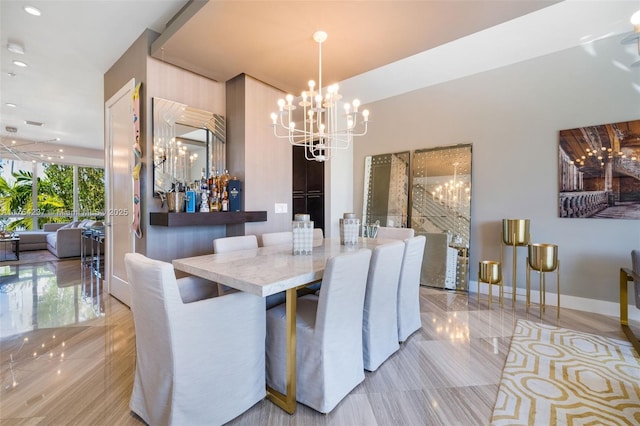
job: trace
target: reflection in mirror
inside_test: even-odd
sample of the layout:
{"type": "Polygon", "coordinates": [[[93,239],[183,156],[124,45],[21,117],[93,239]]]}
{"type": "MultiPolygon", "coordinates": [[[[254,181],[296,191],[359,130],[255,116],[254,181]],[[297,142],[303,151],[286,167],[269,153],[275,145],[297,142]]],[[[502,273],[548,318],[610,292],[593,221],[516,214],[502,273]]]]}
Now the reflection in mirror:
{"type": "Polygon", "coordinates": [[[468,291],[468,259],[470,223],[471,177],[471,144],[439,148],[419,150],[414,151],[413,160],[411,226],[418,235],[425,235],[427,239],[421,277],[421,284],[435,287],[468,291]]]}
{"type": "Polygon", "coordinates": [[[365,162],[363,213],[362,225],[365,227],[379,221],[379,226],[398,227],[408,227],[408,216],[407,212],[408,206],[409,168],[410,152],[404,152],[367,156],[365,162]]]}
{"type": "Polygon", "coordinates": [[[210,112],[188,107],[187,105],[159,98],[153,98],[154,183],[154,195],[168,192],[179,185],[186,186],[201,178],[203,169],[206,177],[215,172],[222,173],[225,169],[225,145],[226,133],[224,117],[210,112]]]}

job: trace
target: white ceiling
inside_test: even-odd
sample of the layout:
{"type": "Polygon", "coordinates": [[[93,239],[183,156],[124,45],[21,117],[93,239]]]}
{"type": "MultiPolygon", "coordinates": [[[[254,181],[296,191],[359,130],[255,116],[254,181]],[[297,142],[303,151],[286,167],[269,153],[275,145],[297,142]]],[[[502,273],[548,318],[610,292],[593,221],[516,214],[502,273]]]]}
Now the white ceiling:
{"type": "MultiPolygon", "coordinates": [[[[316,29],[325,29],[330,37],[323,46],[323,84],[340,80],[344,95],[358,94],[365,103],[579,45],[587,46],[594,40],[630,31],[629,16],[640,7],[640,0],[567,0],[559,3],[539,0],[343,1],[195,1],[165,30],[165,25],[187,2],[183,0],[0,0],[1,67],[0,88],[0,143],[9,147],[24,144],[19,150],[56,151],[59,145],[64,147],[66,160],[79,161],[70,154],[76,149],[81,157],[98,157],[83,163],[101,162],[103,145],[103,75],[147,27],[164,34],[153,44],[154,56],[222,82],[243,72],[284,90],[301,91],[307,80],[317,75],[317,47],[310,37],[316,29]],[[25,55],[12,54],[6,48],[8,41],[24,45],[25,55]],[[40,8],[42,17],[27,15],[22,8],[28,4],[40,8]],[[18,68],[10,62],[19,58],[28,64],[28,68],[18,68]],[[42,128],[26,125],[25,120],[43,122],[42,128]],[[6,125],[19,128],[15,135],[5,131],[6,125]],[[18,107],[10,108],[4,103],[15,103],[18,107]]],[[[620,46],[630,51],[629,64],[637,60],[634,46],[620,46]]]]}

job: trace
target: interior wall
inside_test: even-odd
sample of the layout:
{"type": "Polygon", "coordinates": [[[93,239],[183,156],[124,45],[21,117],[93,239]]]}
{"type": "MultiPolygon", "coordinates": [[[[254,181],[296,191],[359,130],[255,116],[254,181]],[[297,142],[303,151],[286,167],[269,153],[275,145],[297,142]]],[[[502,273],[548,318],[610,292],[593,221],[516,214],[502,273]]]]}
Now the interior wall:
{"type": "Polygon", "coordinates": [[[149,212],[168,212],[167,205],[162,206],[159,198],[153,196],[153,162],[152,99],[156,96],[220,114],[225,115],[225,89],[224,84],[216,82],[153,58],[149,56],[149,47],[159,34],[147,29],[105,75],[105,99],[109,98],[127,81],[134,77],[137,83],[142,82],[141,93],[141,136],[143,155],[141,177],[141,198],[140,221],[143,237],[136,242],[137,251],[155,259],[167,261],[177,258],[213,253],[212,239],[226,235],[226,226],[165,227],[149,225],[149,212]]]}
{"type": "MultiPolygon", "coordinates": [[[[245,223],[245,233],[259,235],[265,232],[287,231],[291,229],[292,193],[292,149],[288,141],[279,139],[274,136],[270,116],[277,108],[277,101],[284,96],[282,91],[249,76],[244,75],[239,77],[238,83],[244,85],[244,90],[239,92],[244,101],[243,145],[241,150],[244,155],[244,174],[240,177],[242,181],[244,206],[247,211],[267,210],[267,222],[245,223]],[[275,203],[287,204],[287,213],[275,213],[275,203]]],[[[234,139],[233,143],[241,142],[234,139]]]]}
{"type": "MultiPolygon", "coordinates": [[[[354,143],[354,199],[356,212],[362,212],[364,157],[369,155],[469,143],[473,144],[470,266],[472,277],[477,276],[479,260],[499,260],[501,220],[505,218],[527,218],[531,220],[532,242],[558,244],[561,267],[561,294],[616,303],[619,267],[630,266],[630,251],[639,246],[640,230],[637,220],[591,219],[562,219],[558,217],[558,133],[561,129],[640,119],[640,72],[628,69],[629,59],[620,43],[621,35],[583,46],[420,90],[367,105],[374,119],[367,135],[354,143]]],[[[526,248],[518,251],[518,289],[524,291],[526,248]]],[[[506,248],[503,272],[509,286],[511,279],[511,248],[506,248]]],[[[555,277],[549,275],[547,291],[555,292],[555,277]]],[[[537,275],[532,274],[532,282],[537,284],[537,275]]]]}
{"type": "MultiPolygon", "coordinates": [[[[223,115],[227,119],[225,109],[225,85],[166,63],[147,55],[147,82],[145,94],[145,104],[149,115],[144,124],[147,128],[146,155],[147,164],[151,165],[152,159],[153,140],[151,107],[153,96],[182,103],[195,108],[223,115]]],[[[162,206],[159,198],[153,196],[153,168],[145,166],[145,174],[147,181],[143,198],[145,202],[142,209],[142,221],[147,241],[147,256],[157,259],[168,261],[178,258],[213,253],[213,239],[226,236],[226,226],[197,226],[175,227],[149,226],[148,221],[150,212],[168,212],[167,205],[162,206]]]]}

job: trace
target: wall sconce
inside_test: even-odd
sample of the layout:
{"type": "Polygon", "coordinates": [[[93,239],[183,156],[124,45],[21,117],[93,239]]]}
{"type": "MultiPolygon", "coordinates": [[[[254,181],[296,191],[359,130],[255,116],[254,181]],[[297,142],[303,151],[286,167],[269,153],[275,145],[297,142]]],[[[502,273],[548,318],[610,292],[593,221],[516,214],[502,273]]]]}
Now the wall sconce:
{"type": "MultiPolygon", "coordinates": [[[[621,43],[624,44],[638,43],[638,52],[640,56],[640,10],[637,10],[631,17],[630,21],[633,26],[634,30],[631,34],[622,39],[621,43]]],[[[637,61],[630,65],[633,67],[640,67],[640,61],[637,61]]]]}

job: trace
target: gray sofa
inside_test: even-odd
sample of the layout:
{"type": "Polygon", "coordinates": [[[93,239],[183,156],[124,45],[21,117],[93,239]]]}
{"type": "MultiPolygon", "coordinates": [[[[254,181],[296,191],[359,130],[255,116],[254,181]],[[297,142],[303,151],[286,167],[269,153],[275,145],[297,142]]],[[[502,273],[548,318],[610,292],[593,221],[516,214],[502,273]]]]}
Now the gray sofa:
{"type": "Polygon", "coordinates": [[[98,222],[93,220],[83,220],[83,221],[67,223],[50,223],[44,224],[42,230],[34,231],[19,231],[20,239],[20,251],[39,250],[47,249],[58,258],[79,257],[81,253],[81,246],[82,230],[84,227],[97,226],[102,226],[102,222],[98,222]]]}

